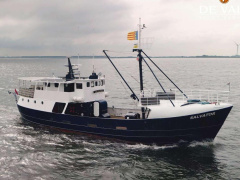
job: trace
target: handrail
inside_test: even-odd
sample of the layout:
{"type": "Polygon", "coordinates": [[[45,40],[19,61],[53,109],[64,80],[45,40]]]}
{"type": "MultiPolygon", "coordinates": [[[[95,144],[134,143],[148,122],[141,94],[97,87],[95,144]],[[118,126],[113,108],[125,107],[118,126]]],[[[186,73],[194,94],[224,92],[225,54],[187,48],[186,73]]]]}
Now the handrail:
{"type": "Polygon", "coordinates": [[[19,95],[22,96],[32,98],[34,97],[34,88],[20,88],[19,91],[19,95]]]}
{"type": "MultiPolygon", "coordinates": [[[[181,93],[177,90],[175,89],[168,92],[167,92],[169,97],[176,103],[186,103],[187,101],[188,100],[195,99],[206,102],[211,103],[215,103],[228,102],[229,100],[229,91],[225,91],[205,90],[188,90],[190,91],[185,90],[184,92],[187,92],[188,96],[188,98],[187,98],[181,93]]],[[[168,98],[164,96],[164,94],[161,89],[153,89],[150,91],[145,90],[143,95],[142,93],[140,97],[140,105],[146,106],[153,105],[160,105],[161,100],[167,100],[168,98]]]]}

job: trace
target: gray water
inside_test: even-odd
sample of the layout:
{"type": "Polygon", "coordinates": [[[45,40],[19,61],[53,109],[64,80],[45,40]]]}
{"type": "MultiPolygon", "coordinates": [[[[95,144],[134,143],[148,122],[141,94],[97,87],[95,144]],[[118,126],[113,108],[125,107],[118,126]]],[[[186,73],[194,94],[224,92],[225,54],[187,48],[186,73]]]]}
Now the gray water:
{"type": "MultiPolygon", "coordinates": [[[[37,76],[60,76],[64,76],[68,70],[62,65],[67,63],[66,59],[27,59],[0,59],[0,172],[0,179],[105,179],[226,179],[240,179],[240,124],[238,120],[240,113],[240,84],[239,80],[240,74],[240,59],[153,59],[157,64],[169,75],[180,88],[187,89],[228,90],[227,83],[231,82],[231,88],[230,101],[235,105],[215,140],[211,142],[195,142],[182,146],[178,145],[166,146],[121,143],[89,136],[67,134],[58,132],[23,122],[18,111],[13,97],[7,94],[7,90],[13,90],[18,87],[18,77],[37,76]]],[[[93,64],[97,73],[102,72],[106,77],[106,90],[109,94],[108,100],[109,106],[120,107],[124,106],[134,107],[135,103],[129,98],[130,92],[122,83],[119,77],[107,59],[95,59],[93,63],[91,59],[72,59],[73,63],[78,63],[82,64],[81,76],[89,76],[93,69],[93,64]]],[[[136,59],[114,59],[114,61],[133,88],[138,92],[138,65],[136,59]]],[[[149,89],[159,86],[145,66],[144,73],[145,87],[149,89]]],[[[157,75],[167,90],[174,87],[158,72],[157,75]]]]}

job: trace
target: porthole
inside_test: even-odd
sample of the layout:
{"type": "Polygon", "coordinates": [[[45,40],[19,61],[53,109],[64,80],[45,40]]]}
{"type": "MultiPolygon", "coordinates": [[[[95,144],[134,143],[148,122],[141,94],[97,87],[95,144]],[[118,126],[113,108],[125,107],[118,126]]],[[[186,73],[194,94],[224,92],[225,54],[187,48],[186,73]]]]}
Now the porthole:
{"type": "Polygon", "coordinates": [[[22,98],[22,101],[24,101],[24,98],[22,98]]]}
{"type": "Polygon", "coordinates": [[[29,103],[29,98],[28,101],[29,103]]]}
{"type": "Polygon", "coordinates": [[[42,104],[44,104],[43,100],[41,103],[42,104]]]}
{"type": "Polygon", "coordinates": [[[34,103],[36,103],[36,100],[34,100],[34,103]]]}

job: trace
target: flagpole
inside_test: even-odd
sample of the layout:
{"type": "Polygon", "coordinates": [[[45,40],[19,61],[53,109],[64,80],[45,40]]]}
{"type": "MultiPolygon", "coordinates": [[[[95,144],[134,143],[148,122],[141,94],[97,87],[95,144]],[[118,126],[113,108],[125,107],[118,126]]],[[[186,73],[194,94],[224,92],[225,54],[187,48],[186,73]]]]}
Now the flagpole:
{"type": "Polygon", "coordinates": [[[138,37],[139,45],[139,49],[141,49],[141,18],[139,18],[139,32],[138,37]]]}

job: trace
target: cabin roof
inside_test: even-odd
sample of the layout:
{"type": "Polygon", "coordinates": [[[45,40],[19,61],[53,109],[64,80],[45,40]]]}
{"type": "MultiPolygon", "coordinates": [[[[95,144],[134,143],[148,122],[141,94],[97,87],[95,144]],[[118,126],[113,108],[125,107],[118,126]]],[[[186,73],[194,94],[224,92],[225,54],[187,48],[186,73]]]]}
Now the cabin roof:
{"type": "Polygon", "coordinates": [[[101,80],[106,78],[101,77],[98,79],[89,79],[88,77],[86,78],[81,77],[80,79],[75,79],[71,81],[65,81],[67,80],[59,77],[19,77],[18,79],[23,81],[38,82],[60,82],[58,83],[62,82],[66,83],[70,82],[68,83],[72,82],[71,83],[76,80],[77,81],[88,81],[101,80]]]}
{"type": "Polygon", "coordinates": [[[62,78],[54,77],[22,77],[18,78],[19,80],[28,81],[57,81],[62,80],[62,78]]]}

